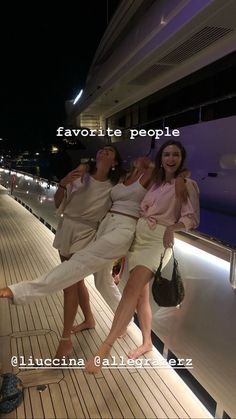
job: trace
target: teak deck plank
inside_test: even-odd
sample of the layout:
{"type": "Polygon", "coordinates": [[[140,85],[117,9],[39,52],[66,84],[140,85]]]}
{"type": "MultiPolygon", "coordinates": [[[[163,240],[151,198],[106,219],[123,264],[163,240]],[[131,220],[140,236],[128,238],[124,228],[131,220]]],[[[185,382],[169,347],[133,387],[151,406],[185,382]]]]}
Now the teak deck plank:
{"type": "MultiPolygon", "coordinates": [[[[63,293],[60,292],[37,301],[28,306],[15,306],[4,300],[0,300],[0,360],[3,372],[12,371],[22,379],[24,386],[24,401],[18,409],[8,415],[3,415],[4,418],[46,418],[188,418],[202,418],[211,417],[195,396],[186,386],[173,369],[135,368],[117,369],[119,368],[104,369],[96,376],[85,374],[83,369],[75,368],[60,369],[20,368],[11,366],[11,356],[22,356],[26,360],[40,358],[52,358],[56,351],[63,325],[63,293]],[[46,385],[44,390],[39,392],[38,385],[46,385]]],[[[52,246],[53,233],[24,208],[10,197],[3,194],[0,197],[0,276],[1,286],[15,282],[34,279],[60,262],[57,252],[52,246]]],[[[112,312],[94,286],[92,275],[86,281],[89,289],[92,307],[96,321],[96,328],[72,336],[74,348],[73,357],[82,360],[92,356],[109,331],[113,317],[112,312]]],[[[127,352],[141,343],[141,336],[138,328],[133,323],[128,329],[127,335],[116,342],[112,351],[112,356],[119,361],[121,356],[127,360],[127,352]]],[[[146,355],[148,359],[164,359],[156,350],[146,355]]],[[[81,322],[83,317],[79,308],[75,322],[81,322]]]]}

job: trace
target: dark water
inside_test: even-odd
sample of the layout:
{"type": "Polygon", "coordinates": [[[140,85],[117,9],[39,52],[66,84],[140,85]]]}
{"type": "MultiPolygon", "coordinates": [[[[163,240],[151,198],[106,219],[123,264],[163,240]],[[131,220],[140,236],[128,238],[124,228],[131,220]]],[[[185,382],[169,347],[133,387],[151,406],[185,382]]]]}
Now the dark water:
{"type": "Polygon", "coordinates": [[[17,165],[13,163],[10,166],[11,170],[16,170],[27,173],[50,180],[54,180],[55,181],[59,180],[66,175],[69,171],[73,169],[73,163],[67,153],[61,153],[55,156],[51,155],[46,155],[44,156],[36,162],[32,162],[30,161],[23,164],[19,164],[17,165]]]}

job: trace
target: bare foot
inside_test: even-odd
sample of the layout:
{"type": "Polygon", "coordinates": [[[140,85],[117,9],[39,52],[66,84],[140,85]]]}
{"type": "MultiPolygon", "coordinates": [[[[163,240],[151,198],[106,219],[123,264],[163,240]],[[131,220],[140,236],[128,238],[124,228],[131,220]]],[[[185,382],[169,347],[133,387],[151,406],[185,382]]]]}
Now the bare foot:
{"type": "Polygon", "coordinates": [[[153,351],[152,350],[152,343],[148,343],[150,344],[146,344],[142,345],[134,350],[129,351],[128,356],[131,359],[135,359],[139,358],[147,352],[153,351]]]}
{"type": "Polygon", "coordinates": [[[10,288],[7,287],[5,288],[0,289],[0,298],[13,298],[13,294],[10,288]]]}
{"type": "Polygon", "coordinates": [[[61,338],[60,341],[57,351],[54,357],[54,359],[62,359],[62,358],[67,356],[70,355],[73,350],[73,346],[70,337],[66,337],[68,338],[61,338]]]}
{"type": "Polygon", "coordinates": [[[85,372],[91,374],[96,374],[100,372],[102,368],[102,363],[104,359],[109,358],[111,349],[112,347],[111,345],[104,342],[100,347],[94,358],[87,361],[85,365],[85,372]]]}
{"type": "Polygon", "coordinates": [[[74,334],[75,334],[84,330],[92,329],[95,328],[95,320],[90,320],[92,321],[85,321],[81,323],[78,325],[72,327],[71,333],[74,334]]]}

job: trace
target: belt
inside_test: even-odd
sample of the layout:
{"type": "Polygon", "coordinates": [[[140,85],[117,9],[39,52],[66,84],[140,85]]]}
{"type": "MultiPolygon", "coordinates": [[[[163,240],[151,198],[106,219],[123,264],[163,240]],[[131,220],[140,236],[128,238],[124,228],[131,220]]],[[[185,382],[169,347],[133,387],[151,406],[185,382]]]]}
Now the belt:
{"type": "Polygon", "coordinates": [[[138,218],[138,217],[133,216],[133,215],[121,213],[122,212],[114,211],[110,210],[109,213],[113,213],[121,215],[128,217],[129,217],[136,220],[137,222],[138,218]]]}

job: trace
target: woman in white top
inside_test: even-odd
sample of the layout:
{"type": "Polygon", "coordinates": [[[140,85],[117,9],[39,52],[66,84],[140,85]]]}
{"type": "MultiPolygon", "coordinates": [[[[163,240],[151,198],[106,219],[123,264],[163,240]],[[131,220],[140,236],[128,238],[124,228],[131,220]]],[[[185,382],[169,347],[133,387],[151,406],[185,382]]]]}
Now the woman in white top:
{"type": "MultiPolygon", "coordinates": [[[[147,193],[141,204],[142,216],[137,223],[136,236],[129,257],[129,268],[131,273],[115,315],[110,333],[96,354],[96,358],[89,361],[86,366],[87,373],[95,373],[101,370],[103,359],[108,357],[114,342],[122,331],[128,324],[137,306],[138,301],[144,290],[148,285],[158,267],[161,255],[166,248],[165,256],[163,262],[163,268],[171,257],[171,250],[174,240],[174,232],[185,229],[196,228],[199,222],[199,191],[196,183],[190,179],[186,179],[186,183],[189,195],[186,203],[182,203],[180,207],[176,206],[175,186],[176,178],[182,167],[186,154],[185,150],[179,141],[169,141],[162,145],[156,157],[156,168],[154,174],[155,183],[147,193]]],[[[147,306],[150,303],[146,301],[147,306]]]]}
{"type": "MultiPolygon", "coordinates": [[[[111,275],[113,257],[109,259],[103,269],[98,270],[105,250],[105,243],[102,238],[104,234],[108,232],[115,220],[114,217],[119,219],[115,225],[119,227],[120,235],[118,240],[122,243],[122,255],[126,254],[132,242],[133,237],[137,220],[139,216],[140,203],[147,190],[141,184],[141,179],[144,173],[148,168],[150,160],[144,157],[135,160],[135,165],[130,174],[124,182],[119,183],[111,188],[110,197],[112,205],[110,211],[100,225],[96,235],[96,239],[99,243],[99,252],[94,263],[94,277],[96,287],[113,311],[115,311],[121,298],[121,295],[118,288],[115,284],[111,275]],[[118,216],[123,207],[127,216],[122,218],[118,216]],[[126,230],[126,237],[121,231],[126,230]]],[[[64,325],[63,332],[59,347],[55,356],[56,358],[61,359],[63,355],[68,355],[72,350],[71,331],[76,333],[82,330],[95,327],[95,323],[89,301],[89,294],[83,280],[63,290],[65,295],[70,294],[65,298],[64,311],[64,325]],[[82,309],[85,319],[80,325],[72,327],[79,303],[82,309]],[[75,286],[77,286],[79,301],[71,294],[76,292],[75,286]]],[[[88,253],[89,260],[97,251],[91,249],[88,253]]],[[[91,196],[87,198],[91,201],[91,196]]],[[[88,246],[85,250],[90,248],[88,246]]]]}
{"type": "MultiPolygon", "coordinates": [[[[121,158],[117,150],[111,146],[106,146],[97,152],[96,162],[93,166],[87,167],[79,166],[74,170],[69,173],[60,181],[58,189],[54,197],[56,207],[58,208],[58,213],[61,217],[58,226],[53,244],[58,249],[61,261],[69,260],[72,255],[77,251],[81,250],[94,240],[99,223],[106,214],[111,206],[112,202],[110,196],[111,187],[118,182],[122,172],[122,165],[121,158]]],[[[89,303],[89,294],[83,279],[77,283],[64,289],[64,327],[66,331],[71,324],[70,317],[75,317],[78,304],[80,305],[84,317],[84,321],[82,329],[95,326],[95,321],[89,303]]],[[[118,289],[108,272],[106,276],[104,271],[104,281],[107,285],[107,289],[106,296],[112,308],[117,306],[121,297],[118,289]]]]}

